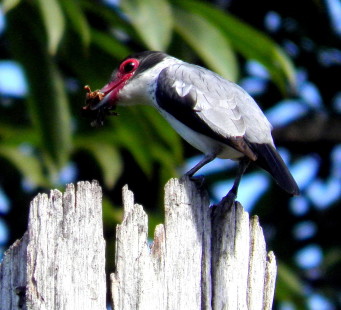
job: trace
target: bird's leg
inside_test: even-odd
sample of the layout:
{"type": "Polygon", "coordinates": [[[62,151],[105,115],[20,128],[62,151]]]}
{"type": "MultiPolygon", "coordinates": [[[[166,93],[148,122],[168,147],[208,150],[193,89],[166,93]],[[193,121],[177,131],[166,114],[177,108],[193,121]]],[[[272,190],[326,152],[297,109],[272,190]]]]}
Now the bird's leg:
{"type": "Polygon", "coordinates": [[[238,188],[242,177],[250,162],[250,159],[246,157],[243,157],[239,162],[239,164],[236,178],[234,182],[233,186],[226,196],[224,197],[223,198],[219,204],[219,205],[223,205],[227,203],[228,206],[231,206],[234,202],[237,196],[238,188]]]}
{"type": "Polygon", "coordinates": [[[234,182],[233,186],[226,196],[222,199],[221,203],[224,204],[225,204],[227,201],[229,205],[232,205],[237,197],[238,189],[241,179],[250,162],[250,160],[246,157],[245,157],[239,161],[239,164],[236,178],[234,182]]]}
{"type": "Polygon", "coordinates": [[[186,176],[191,177],[200,169],[205,165],[210,162],[216,158],[216,154],[214,153],[210,154],[206,154],[202,160],[187,172],[185,174],[186,176]]]}
{"type": "Polygon", "coordinates": [[[204,180],[203,176],[195,177],[193,177],[194,174],[205,165],[215,159],[217,155],[215,154],[217,153],[213,153],[209,154],[206,154],[202,160],[187,172],[186,171],[185,176],[187,176],[193,181],[197,182],[200,187],[201,187],[204,181],[204,180]]]}

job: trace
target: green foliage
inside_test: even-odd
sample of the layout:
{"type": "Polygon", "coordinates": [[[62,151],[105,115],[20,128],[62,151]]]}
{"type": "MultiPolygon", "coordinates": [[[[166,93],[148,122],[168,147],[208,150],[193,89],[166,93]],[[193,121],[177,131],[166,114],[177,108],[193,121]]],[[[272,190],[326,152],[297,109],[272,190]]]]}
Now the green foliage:
{"type": "Polygon", "coordinates": [[[11,164],[12,164],[14,168],[20,171],[25,179],[34,184],[41,186],[48,186],[49,184],[48,180],[44,176],[39,160],[34,154],[26,154],[19,149],[18,146],[12,146],[5,144],[0,146],[0,156],[7,160],[11,164]]]}
{"type": "Polygon", "coordinates": [[[27,106],[31,121],[27,126],[32,126],[39,138],[38,147],[42,155],[45,159],[46,168],[48,168],[51,176],[66,163],[70,155],[71,143],[71,131],[69,103],[63,77],[59,69],[50,53],[52,49],[56,48],[56,41],[47,46],[44,41],[44,35],[41,30],[45,28],[38,22],[41,21],[32,9],[25,3],[24,3],[8,13],[8,31],[7,33],[13,58],[18,60],[24,69],[27,80],[29,84],[29,94],[27,98],[27,106]],[[32,17],[38,18],[36,23],[31,22],[32,17]],[[30,32],[30,36],[26,35],[30,32]],[[31,15],[26,13],[31,12],[31,15]]]}
{"type": "Polygon", "coordinates": [[[283,262],[279,262],[278,267],[278,274],[276,284],[276,299],[283,301],[290,301],[298,307],[297,309],[304,309],[304,295],[303,284],[297,274],[293,272],[293,270],[283,262]]]}
{"type": "Polygon", "coordinates": [[[226,36],[235,50],[242,54],[246,58],[255,59],[264,65],[270,73],[274,81],[283,92],[285,92],[289,81],[292,87],[295,82],[294,70],[291,62],[279,46],[272,41],[269,37],[246,24],[235,17],[212,6],[203,2],[188,0],[190,1],[175,1],[178,5],[188,10],[193,14],[198,14],[201,18],[210,22],[226,36]]]}
{"type": "Polygon", "coordinates": [[[172,28],[172,14],[170,4],[167,0],[126,0],[121,2],[121,6],[124,13],[128,16],[129,20],[145,46],[149,49],[154,50],[165,50],[170,43],[172,28]]]}
{"type": "Polygon", "coordinates": [[[112,188],[117,181],[121,174],[123,166],[122,159],[118,150],[116,146],[110,141],[103,141],[96,139],[95,135],[85,136],[86,137],[78,136],[76,137],[74,142],[76,149],[82,149],[92,155],[97,164],[100,168],[102,172],[103,176],[103,182],[108,188],[112,188]]]}
{"type": "Polygon", "coordinates": [[[47,34],[47,48],[48,52],[52,55],[56,54],[59,45],[63,36],[64,31],[65,27],[65,20],[64,15],[58,1],[56,0],[36,0],[39,9],[41,14],[42,19],[44,23],[44,27],[47,34]]]}
{"type": "Polygon", "coordinates": [[[6,13],[15,7],[19,4],[21,0],[4,0],[2,3],[2,8],[4,12],[5,13],[6,13]]]}
{"type": "Polygon", "coordinates": [[[231,80],[236,81],[238,76],[238,65],[236,59],[235,53],[229,42],[229,38],[217,27],[207,20],[196,14],[179,8],[174,8],[175,29],[191,47],[212,70],[231,80]]]}
{"type": "Polygon", "coordinates": [[[70,28],[73,27],[74,31],[79,35],[81,40],[84,47],[88,47],[90,43],[91,38],[90,33],[90,28],[87,20],[79,1],[59,0],[60,3],[70,24],[70,28]]]}

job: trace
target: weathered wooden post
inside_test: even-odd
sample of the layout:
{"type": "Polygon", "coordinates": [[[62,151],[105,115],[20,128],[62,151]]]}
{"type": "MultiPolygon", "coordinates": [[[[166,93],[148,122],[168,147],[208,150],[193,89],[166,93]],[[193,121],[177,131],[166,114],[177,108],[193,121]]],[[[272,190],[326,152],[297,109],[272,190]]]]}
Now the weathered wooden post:
{"type": "Polygon", "coordinates": [[[123,190],[124,218],[122,224],[117,227],[116,254],[115,260],[116,272],[111,275],[112,285],[111,287],[114,309],[124,310],[137,309],[190,309],[197,310],[201,309],[214,310],[228,309],[233,310],[250,309],[271,309],[274,293],[276,273],[276,262],[273,252],[267,253],[264,237],[257,216],[251,219],[238,202],[231,208],[214,210],[213,215],[210,209],[207,194],[199,189],[187,177],[180,180],[173,179],[168,182],[165,191],[165,224],[156,227],[152,245],[148,240],[148,220],[142,206],[134,203],[133,194],[126,186],[123,190]]]}
{"type": "MultiPolygon", "coordinates": [[[[115,310],[143,309],[194,309],[233,309],[271,309],[275,284],[276,264],[273,252],[267,253],[263,235],[256,216],[249,221],[249,216],[238,203],[231,208],[215,209],[212,216],[207,194],[187,178],[169,180],[165,190],[165,223],[157,226],[152,244],[148,239],[148,218],[142,207],[134,202],[133,194],[126,186],[123,190],[124,219],[117,229],[116,251],[115,260],[116,271],[111,276],[112,303],[115,310]]],[[[31,204],[28,232],[7,251],[0,267],[0,310],[23,309],[81,309],[106,309],[104,259],[105,254],[102,223],[101,190],[97,183],[79,182],[76,189],[70,184],[63,195],[54,189],[49,195],[38,195],[31,204]]]]}
{"type": "Polygon", "coordinates": [[[97,182],[79,182],[76,189],[72,184],[68,185],[64,194],[56,190],[51,191],[49,197],[45,194],[40,194],[31,202],[29,217],[28,229],[23,238],[12,245],[5,255],[0,267],[0,310],[25,309],[39,310],[80,309],[106,310],[105,247],[105,242],[103,238],[102,217],[101,189],[97,182]]]}

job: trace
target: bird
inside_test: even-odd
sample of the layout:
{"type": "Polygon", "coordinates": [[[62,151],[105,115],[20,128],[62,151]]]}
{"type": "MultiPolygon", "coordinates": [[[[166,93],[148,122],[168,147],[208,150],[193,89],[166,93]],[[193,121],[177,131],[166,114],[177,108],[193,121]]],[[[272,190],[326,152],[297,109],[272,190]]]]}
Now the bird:
{"type": "Polygon", "coordinates": [[[102,125],[106,115],[118,113],[113,112],[117,105],[126,105],[143,104],[153,106],[170,124],[181,137],[204,154],[203,158],[193,167],[184,174],[193,179],[195,173],[204,166],[216,158],[229,159],[239,162],[237,173],[234,183],[227,195],[222,198],[221,203],[233,203],[237,196],[240,180],[251,161],[269,173],[282,190],[291,196],[297,196],[300,192],[297,184],[276,148],[271,134],[272,126],[254,99],[240,86],[203,67],[185,62],[160,51],[144,51],[132,54],[121,61],[120,65],[113,72],[108,83],[98,91],[93,92],[86,86],[88,93],[83,111],[95,120],[91,124],[98,126],[102,125]]]}

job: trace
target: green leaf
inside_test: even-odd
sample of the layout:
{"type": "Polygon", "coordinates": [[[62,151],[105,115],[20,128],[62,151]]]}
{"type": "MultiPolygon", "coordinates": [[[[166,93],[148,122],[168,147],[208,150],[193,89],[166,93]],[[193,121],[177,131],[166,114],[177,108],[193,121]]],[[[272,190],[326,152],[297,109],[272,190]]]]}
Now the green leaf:
{"type": "Polygon", "coordinates": [[[51,55],[56,54],[58,47],[63,35],[65,26],[65,22],[64,18],[63,13],[57,0],[36,0],[39,7],[47,34],[48,46],[48,50],[51,55]]]}
{"type": "Polygon", "coordinates": [[[119,9],[113,9],[108,6],[94,4],[93,0],[83,0],[81,3],[83,8],[90,14],[96,18],[98,18],[106,24],[109,29],[121,32],[123,35],[127,35],[130,39],[134,41],[138,41],[138,36],[133,26],[129,22],[127,18],[122,13],[119,9]]]}
{"type": "MultiPolygon", "coordinates": [[[[155,111],[155,108],[147,106],[144,106],[143,109],[144,122],[146,122],[151,129],[155,137],[151,138],[154,141],[158,141],[158,144],[163,144],[164,148],[168,151],[168,157],[172,158],[173,162],[180,163],[183,159],[183,150],[181,137],[177,133],[170,125],[160,114],[155,111]]],[[[153,145],[157,145],[154,142],[153,145]]]]}
{"type": "Polygon", "coordinates": [[[69,107],[63,80],[54,64],[55,63],[47,62],[46,65],[48,79],[45,90],[48,93],[40,94],[40,85],[36,82],[31,84],[37,88],[29,99],[33,118],[38,129],[41,134],[43,146],[48,153],[48,154],[54,161],[58,168],[63,167],[67,160],[71,149],[71,124],[69,107]]]}
{"type": "Polygon", "coordinates": [[[161,167],[163,167],[164,171],[168,171],[168,178],[177,176],[176,169],[178,165],[176,164],[179,164],[172,155],[172,151],[171,153],[170,150],[160,146],[159,144],[151,145],[151,149],[153,157],[157,162],[159,162],[161,167]]]}
{"type": "Polygon", "coordinates": [[[41,162],[35,155],[27,154],[21,151],[18,146],[14,146],[10,145],[0,144],[0,156],[2,157],[15,166],[20,173],[28,180],[32,182],[36,185],[45,187],[49,185],[47,180],[44,176],[41,162]]]}
{"type": "Polygon", "coordinates": [[[222,31],[228,38],[233,47],[241,53],[245,57],[249,59],[254,59],[260,62],[267,68],[273,79],[282,92],[285,92],[288,81],[293,87],[295,84],[295,74],[293,64],[281,48],[267,36],[229,14],[213,7],[211,5],[198,1],[189,0],[187,1],[181,1],[177,0],[176,3],[181,7],[193,13],[196,13],[208,20],[222,31]]]}
{"type": "MultiPolygon", "coordinates": [[[[110,200],[104,196],[102,202],[103,222],[104,225],[107,229],[111,227],[113,232],[117,224],[121,223],[123,219],[123,209],[122,207],[114,206],[110,200]]],[[[114,246],[113,249],[115,248],[114,246]]]]}
{"type": "Polygon", "coordinates": [[[127,16],[142,40],[147,47],[152,50],[165,50],[169,44],[171,38],[172,24],[172,17],[171,8],[167,0],[125,0],[121,2],[121,8],[127,16]]]}
{"type": "Polygon", "coordinates": [[[236,81],[238,74],[238,67],[235,55],[226,36],[219,28],[213,25],[204,18],[196,14],[194,14],[185,10],[174,9],[174,26],[176,30],[198,54],[206,64],[209,67],[229,80],[236,81]]]}
{"type": "MultiPolygon", "coordinates": [[[[37,13],[31,5],[25,4],[15,10],[16,15],[8,14],[9,25],[8,30],[8,38],[10,42],[11,51],[15,57],[23,66],[29,87],[29,94],[27,99],[29,114],[35,129],[40,139],[39,146],[44,154],[43,158],[46,159],[47,166],[55,170],[64,166],[68,158],[71,148],[71,124],[70,115],[64,82],[58,70],[54,60],[47,51],[41,34],[42,30],[41,24],[38,22],[37,13]],[[18,34],[24,34],[29,32],[31,36],[21,35],[18,41],[18,34]],[[23,49],[22,46],[30,46],[30,49],[23,49]],[[37,17],[37,23],[31,22],[37,17]],[[20,23],[16,22],[18,18],[22,21],[20,23]]],[[[49,171],[54,174],[57,171],[49,171]]]]}
{"type": "Polygon", "coordinates": [[[115,137],[117,138],[117,142],[124,148],[128,150],[132,155],[142,170],[147,176],[151,176],[152,172],[152,165],[151,148],[149,147],[150,141],[145,130],[141,130],[138,119],[136,119],[136,122],[130,120],[135,117],[132,112],[130,116],[125,115],[124,120],[125,124],[116,124],[118,125],[115,129],[115,137]]]}
{"type": "Polygon", "coordinates": [[[286,285],[288,289],[289,290],[293,293],[294,292],[297,294],[303,294],[303,286],[298,276],[286,265],[282,263],[279,266],[278,270],[278,274],[281,279],[286,285]]]}
{"type": "Polygon", "coordinates": [[[287,265],[282,262],[278,262],[278,274],[276,286],[276,299],[283,301],[287,301],[294,302],[299,308],[297,309],[303,309],[304,303],[304,284],[301,280],[297,273],[291,268],[287,265]]]}
{"type": "Polygon", "coordinates": [[[86,47],[89,45],[90,41],[90,29],[88,23],[84,14],[79,4],[79,1],[71,0],[60,0],[60,2],[63,7],[65,12],[68,16],[71,24],[76,31],[80,37],[84,46],[86,47]]]}
{"type": "Polygon", "coordinates": [[[92,137],[85,138],[83,137],[77,137],[75,143],[76,147],[85,150],[91,154],[96,160],[101,169],[105,185],[109,188],[113,187],[120,176],[122,172],[123,167],[123,163],[120,155],[116,148],[111,144],[105,143],[102,141],[95,142],[97,141],[92,137]]]}
{"type": "Polygon", "coordinates": [[[37,132],[30,128],[18,126],[13,124],[9,125],[9,124],[0,123],[0,136],[2,143],[10,145],[19,145],[23,143],[28,143],[33,146],[36,147],[39,145],[39,141],[37,132]]]}
{"type": "Polygon", "coordinates": [[[131,51],[116,39],[114,37],[110,36],[103,32],[98,31],[94,29],[91,30],[93,44],[94,44],[110,55],[119,60],[125,57],[129,54],[131,53],[131,51]]]}
{"type": "Polygon", "coordinates": [[[148,176],[152,175],[155,162],[159,163],[166,168],[169,176],[175,176],[175,169],[179,164],[183,158],[182,153],[182,142],[180,137],[153,107],[143,106],[136,106],[123,108],[119,110],[120,115],[119,119],[115,118],[112,123],[115,127],[114,131],[117,143],[129,150],[145,174],[148,176]]]}
{"type": "Polygon", "coordinates": [[[3,0],[2,4],[1,6],[4,13],[5,14],[17,6],[21,1],[22,0],[3,0]]]}

